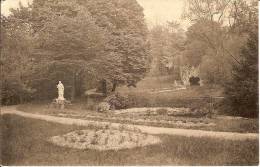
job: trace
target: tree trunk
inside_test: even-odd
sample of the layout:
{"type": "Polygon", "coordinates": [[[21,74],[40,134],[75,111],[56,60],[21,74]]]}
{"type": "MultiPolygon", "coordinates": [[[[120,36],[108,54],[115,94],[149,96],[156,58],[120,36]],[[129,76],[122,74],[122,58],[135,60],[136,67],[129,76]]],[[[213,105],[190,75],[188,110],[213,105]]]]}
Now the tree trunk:
{"type": "Polygon", "coordinates": [[[102,81],[102,93],[105,95],[103,96],[107,96],[107,84],[105,79],[103,80],[102,81]]]}
{"type": "Polygon", "coordinates": [[[112,92],[115,92],[117,86],[117,82],[115,80],[113,83],[112,92]]]}

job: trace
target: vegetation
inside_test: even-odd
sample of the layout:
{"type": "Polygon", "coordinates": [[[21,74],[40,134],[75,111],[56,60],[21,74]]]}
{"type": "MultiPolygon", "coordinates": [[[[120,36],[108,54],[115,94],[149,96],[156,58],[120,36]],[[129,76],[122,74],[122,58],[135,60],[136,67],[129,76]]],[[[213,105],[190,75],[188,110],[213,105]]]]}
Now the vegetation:
{"type": "MultiPolygon", "coordinates": [[[[136,0],[97,0],[93,1],[83,0],[65,0],[61,1],[51,0],[35,0],[27,7],[21,6],[17,9],[12,9],[9,17],[1,16],[2,55],[0,60],[2,69],[1,78],[1,104],[16,104],[36,100],[40,101],[44,99],[52,100],[56,95],[56,85],[59,80],[65,84],[65,98],[75,101],[83,96],[86,90],[94,90],[101,91],[106,96],[113,95],[118,88],[123,85],[136,88],[142,85],[142,89],[135,89],[141,92],[154,83],[137,84],[146,77],[159,77],[169,76],[172,85],[178,86],[203,85],[225,89],[223,104],[225,113],[249,117],[257,117],[258,102],[257,97],[258,69],[257,64],[258,46],[258,0],[187,0],[182,19],[189,21],[190,25],[185,31],[178,22],[170,20],[164,25],[156,25],[148,30],[144,18],[143,10],[136,0]],[[96,86],[98,82],[102,83],[101,87],[96,86]]],[[[161,95],[150,94],[146,92],[136,97],[136,93],[132,97],[135,105],[124,104],[126,100],[122,100],[115,108],[123,108],[135,106],[179,106],[188,105],[192,107],[204,106],[199,102],[192,102],[187,98],[180,103],[178,97],[171,101],[176,94],[172,93],[161,95]]],[[[167,85],[162,79],[161,83],[153,87],[167,85]]]]}
{"type": "Polygon", "coordinates": [[[173,21],[164,26],[160,25],[154,26],[151,30],[151,55],[153,59],[151,66],[151,74],[156,76],[161,75],[172,75],[175,80],[181,80],[184,85],[189,85],[189,79],[196,77],[204,84],[211,85],[218,85],[226,89],[226,99],[222,102],[229,106],[225,110],[228,114],[256,117],[258,108],[258,94],[255,93],[258,92],[258,70],[257,66],[258,44],[258,2],[254,0],[247,1],[243,0],[188,0],[183,14],[183,18],[189,21],[191,25],[184,34],[178,23],[173,21]]]}
{"type": "Polygon", "coordinates": [[[2,161],[4,165],[89,165],[162,165],[160,164],[169,165],[257,165],[259,161],[258,157],[258,141],[233,141],[205,138],[192,138],[173,136],[160,136],[163,143],[159,145],[149,146],[142,148],[119,150],[121,151],[107,151],[81,150],[59,147],[51,144],[46,141],[47,138],[56,135],[64,134],[76,130],[82,129],[82,127],[66,126],[58,124],[48,123],[43,121],[26,119],[14,116],[6,115],[3,118],[3,127],[4,139],[1,144],[2,148],[2,161]]]}
{"type": "MultiPolygon", "coordinates": [[[[4,50],[2,58],[4,72],[2,81],[7,84],[2,84],[4,90],[3,99],[18,98],[14,95],[23,96],[18,90],[14,92],[15,95],[10,94],[9,82],[13,82],[10,78],[15,78],[25,92],[33,93],[27,89],[33,89],[35,99],[45,98],[50,99],[56,96],[55,85],[60,79],[66,86],[66,92],[65,97],[70,97],[71,101],[77,96],[81,96],[86,89],[93,88],[96,83],[101,79],[105,79],[113,84],[114,89],[120,84],[125,84],[129,82],[136,82],[143,78],[147,68],[148,47],[147,38],[147,30],[143,16],[142,9],[137,2],[133,0],[123,1],[109,1],[105,0],[93,1],[58,1],[50,0],[47,1],[37,0],[27,7],[20,6],[20,8],[12,11],[11,15],[7,17],[2,17],[2,34],[4,46],[4,50]],[[17,43],[16,48],[12,47],[17,43]],[[119,9],[114,12],[114,8],[119,9]],[[106,5],[110,6],[108,9],[106,5]]],[[[2,103],[15,103],[9,100],[3,100],[2,103]]],[[[16,102],[22,102],[19,98],[16,102]]]]}
{"type": "Polygon", "coordinates": [[[233,74],[233,78],[230,83],[226,84],[226,93],[228,97],[229,103],[230,112],[235,115],[239,115],[249,117],[259,117],[258,104],[258,33],[251,33],[247,44],[241,52],[243,58],[240,62],[240,64],[234,67],[233,74]]]}
{"type": "Polygon", "coordinates": [[[0,78],[1,95],[0,103],[6,105],[20,104],[16,109],[30,113],[72,118],[92,121],[91,125],[84,127],[64,125],[25,118],[6,114],[1,117],[0,142],[0,163],[6,165],[259,165],[259,141],[255,139],[241,140],[229,140],[204,137],[186,137],[175,135],[155,135],[162,142],[144,147],[133,147],[115,151],[109,150],[97,151],[84,146],[87,140],[94,147],[100,142],[104,146],[118,139],[112,146],[133,144],[135,146],[140,144],[139,140],[143,141],[150,135],[141,133],[139,137],[124,131],[124,124],[130,124],[160,127],[195,129],[207,131],[217,131],[247,133],[254,133],[255,137],[259,131],[258,76],[258,0],[186,0],[182,18],[190,23],[186,30],[177,21],[169,20],[164,24],[155,25],[148,30],[144,17],[143,8],[134,0],[34,0],[25,7],[20,3],[18,9],[12,9],[9,16],[1,15],[1,37],[0,78]],[[70,103],[63,110],[51,107],[51,100],[57,96],[56,84],[61,80],[65,87],[65,102],[70,103]],[[118,130],[109,130],[109,124],[118,123],[118,130]],[[48,141],[48,139],[57,139],[58,146],[48,141]],[[105,129],[100,129],[96,125],[105,125],[105,129]],[[75,146],[70,148],[60,147],[66,145],[75,146]],[[91,139],[88,130],[94,135],[91,139]],[[104,134],[109,136],[100,138],[104,134]],[[82,136],[75,139],[75,135],[82,136]]]}

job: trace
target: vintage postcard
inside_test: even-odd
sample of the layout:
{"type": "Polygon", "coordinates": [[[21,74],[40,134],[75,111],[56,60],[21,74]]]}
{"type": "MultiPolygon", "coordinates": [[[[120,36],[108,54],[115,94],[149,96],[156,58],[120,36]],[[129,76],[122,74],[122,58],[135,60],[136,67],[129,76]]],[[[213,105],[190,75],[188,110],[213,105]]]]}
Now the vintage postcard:
{"type": "Polygon", "coordinates": [[[258,0],[252,0],[1,0],[1,38],[0,77],[1,99],[0,140],[0,165],[9,166],[15,165],[30,166],[79,166],[194,166],[202,165],[215,166],[259,166],[259,112],[258,19],[258,0]]]}

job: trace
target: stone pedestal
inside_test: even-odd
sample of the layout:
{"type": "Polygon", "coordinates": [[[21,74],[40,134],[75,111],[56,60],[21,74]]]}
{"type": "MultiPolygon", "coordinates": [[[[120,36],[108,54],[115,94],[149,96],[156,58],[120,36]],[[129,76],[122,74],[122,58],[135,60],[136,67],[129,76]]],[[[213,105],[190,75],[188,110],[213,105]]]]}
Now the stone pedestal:
{"type": "Polygon", "coordinates": [[[65,99],[56,99],[56,103],[58,104],[60,109],[64,109],[65,103],[65,99]]]}
{"type": "Polygon", "coordinates": [[[65,99],[64,100],[56,98],[57,99],[54,99],[52,103],[51,103],[49,107],[54,108],[58,108],[62,110],[65,108],[65,105],[71,105],[71,102],[65,99]]]}

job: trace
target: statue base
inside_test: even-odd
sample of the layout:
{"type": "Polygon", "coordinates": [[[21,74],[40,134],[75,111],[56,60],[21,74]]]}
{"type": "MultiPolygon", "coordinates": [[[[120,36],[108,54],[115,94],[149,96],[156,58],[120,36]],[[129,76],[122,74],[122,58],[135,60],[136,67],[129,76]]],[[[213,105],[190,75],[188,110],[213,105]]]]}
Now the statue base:
{"type": "Polygon", "coordinates": [[[53,100],[50,106],[52,108],[58,108],[63,110],[65,107],[65,105],[71,105],[71,102],[65,99],[66,98],[62,99],[57,98],[53,100]]]}

